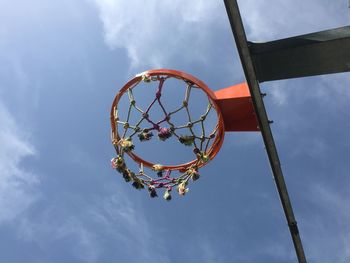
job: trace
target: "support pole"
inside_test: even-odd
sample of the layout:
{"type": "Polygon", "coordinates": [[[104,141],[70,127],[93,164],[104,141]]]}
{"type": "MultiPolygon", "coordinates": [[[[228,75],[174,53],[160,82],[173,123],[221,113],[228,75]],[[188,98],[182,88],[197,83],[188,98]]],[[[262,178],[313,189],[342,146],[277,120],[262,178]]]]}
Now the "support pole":
{"type": "Polygon", "coordinates": [[[248,45],[246,37],[237,2],[236,0],[224,0],[225,5],[240,57],[247,81],[250,91],[254,108],[257,115],[258,121],[272,170],[276,185],[286,218],[299,263],[307,263],[299,233],[297,223],[295,219],[292,207],[287,190],[282,171],[277,151],[274,141],[268,118],[260,90],[248,45]]]}

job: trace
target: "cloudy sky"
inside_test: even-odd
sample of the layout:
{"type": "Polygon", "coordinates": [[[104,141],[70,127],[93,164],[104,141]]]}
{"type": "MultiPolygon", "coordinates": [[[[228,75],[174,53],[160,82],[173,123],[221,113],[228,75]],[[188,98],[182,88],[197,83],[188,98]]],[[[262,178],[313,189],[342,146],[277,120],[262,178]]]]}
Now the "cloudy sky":
{"type": "MultiPolygon", "coordinates": [[[[242,82],[244,78],[223,3],[215,0],[172,1],[102,0],[32,0],[0,0],[0,262],[165,262],[296,262],[295,254],[259,133],[226,133],[225,143],[216,159],[203,169],[201,179],[191,186],[190,192],[183,199],[175,195],[171,202],[165,202],[162,198],[150,199],[146,191],[137,191],[126,184],[118,174],[110,168],[110,160],[115,154],[110,142],[109,111],[114,96],[126,81],[141,71],[163,67],[186,71],[204,81],[214,90],[242,82]]],[[[348,73],[263,83],[262,88],[268,95],[265,100],[269,116],[274,122],[272,127],[308,262],[350,262],[350,177],[350,140],[347,134],[350,127],[350,78],[348,73]]],[[[265,41],[343,26],[350,24],[350,11],[347,0],[309,0],[281,1],[239,0],[248,39],[252,41],[265,41]]]]}

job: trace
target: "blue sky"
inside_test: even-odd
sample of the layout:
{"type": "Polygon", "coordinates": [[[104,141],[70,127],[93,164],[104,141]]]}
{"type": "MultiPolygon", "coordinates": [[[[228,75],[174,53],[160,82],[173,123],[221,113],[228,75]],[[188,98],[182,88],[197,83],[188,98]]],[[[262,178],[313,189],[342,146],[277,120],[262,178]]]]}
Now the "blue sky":
{"type": "MultiPolygon", "coordinates": [[[[109,112],[114,95],[125,82],[137,73],[149,69],[163,67],[189,72],[205,82],[214,90],[245,81],[222,1],[148,1],[142,4],[135,0],[79,0],[43,1],[0,0],[0,254],[1,262],[181,262],[296,262],[294,251],[259,133],[226,133],[225,143],[216,159],[202,169],[202,178],[192,185],[189,194],[182,198],[177,197],[169,203],[160,199],[150,199],[145,191],[135,191],[111,169],[109,161],[114,154],[110,141],[109,112]]],[[[262,83],[262,90],[268,94],[265,100],[270,118],[274,120],[272,127],[305,249],[309,262],[350,262],[350,197],[349,160],[350,78],[348,73],[262,83]]],[[[248,39],[255,41],[265,41],[343,26],[350,24],[350,10],[346,0],[320,1],[261,1],[239,1],[248,39]]]]}

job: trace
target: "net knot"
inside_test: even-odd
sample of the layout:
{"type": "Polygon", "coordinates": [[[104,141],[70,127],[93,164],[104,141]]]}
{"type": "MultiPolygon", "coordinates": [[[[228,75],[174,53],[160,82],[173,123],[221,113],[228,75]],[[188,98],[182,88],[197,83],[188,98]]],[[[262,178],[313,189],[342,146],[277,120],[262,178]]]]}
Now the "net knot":
{"type": "Polygon", "coordinates": [[[162,172],[163,170],[163,166],[160,164],[156,164],[152,166],[152,169],[157,172],[162,172]]]}
{"type": "Polygon", "coordinates": [[[170,191],[171,193],[171,187],[168,187],[166,191],[164,193],[163,198],[168,201],[170,201],[172,199],[171,195],[170,191]]]}
{"type": "Polygon", "coordinates": [[[151,139],[153,135],[153,133],[149,131],[142,131],[139,135],[138,133],[139,140],[142,141],[147,141],[151,139]]]}
{"type": "Polygon", "coordinates": [[[119,156],[115,158],[112,158],[111,160],[111,164],[113,169],[117,169],[119,171],[117,172],[122,172],[126,166],[125,165],[124,159],[120,156],[119,156]]]}
{"type": "Polygon", "coordinates": [[[187,146],[191,146],[194,142],[195,138],[194,136],[184,135],[179,137],[179,142],[187,146]]]}
{"type": "Polygon", "coordinates": [[[207,163],[209,160],[209,156],[207,155],[203,152],[199,152],[198,154],[197,152],[197,156],[203,163],[207,163]]]}
{"type": "Polygon", "coordinates": [[[124,178],[125,182],[130,182],[131,181],[130,172],[129,170],[124,170],[122,174],[123,178],[124,178]]]}
{"type": "Polygon", "coordinates": [[[179,195],[184,196],[189,190],[189,188],[186,188],[187,184],[187,181],[184,181],[178,185],[177,190],[179,194],[179,195]]]}
{"type": "Polygon", "coordinates": [[[142,80],[143,81],[147,83],[151,82],[152,79],[150,75],[148,74],[143,74],[141,78],[142,80]]]}
{"type": "Polygon", "coordinates": [[[158,136],[160,140],[164,141],[172,136],[172,134],[171,129],[163,127],[164,128],[159,128],[158,136]]]}
{"type": "Polygon", "coordinates": [[[132,183],[132,185],[135,189],[139,190],[144,188],[144,186],[141,180],[136,177],[132,179],[135,181],[132,183]]]}
{"type": "Polygon", "coordinates": [[[148,188],[149,193],[151,198],[154,198],[158,196],[155,188],[153,185],[150,185],[148,188]]]}
{"type": "Polygon", "coordinates": [[[131,138],[126,138],[128,139],[120,139],[120,141],[118,143],[121,148],[126,152],[128,152],[132,151],[135,147],[132,142],[131,138]]]}
{"type": "Polygon", "coordinates": [[[189,175],[190,175],[191,179],[194,181],[198,180],[200,178],[200,174],[199,174],[197,169],[193,168],[189,168],[186,173],[189,175]]]}

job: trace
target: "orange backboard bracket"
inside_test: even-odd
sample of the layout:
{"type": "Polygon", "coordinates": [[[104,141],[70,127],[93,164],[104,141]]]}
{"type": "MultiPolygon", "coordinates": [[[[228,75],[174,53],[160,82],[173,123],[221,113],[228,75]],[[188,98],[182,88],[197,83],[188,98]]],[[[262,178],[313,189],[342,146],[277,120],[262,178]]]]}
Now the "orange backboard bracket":
{"type": "Polygon", "coordinates": [[[252,131],[260,131],[258,123],[251,99],[251,97],[248,86],[246,82],[239,84],[222,89],[214,92],[216,97],[215,101],[219,107],[223,116],[224,121],[225,131],[229,132],[252,131]]]}

